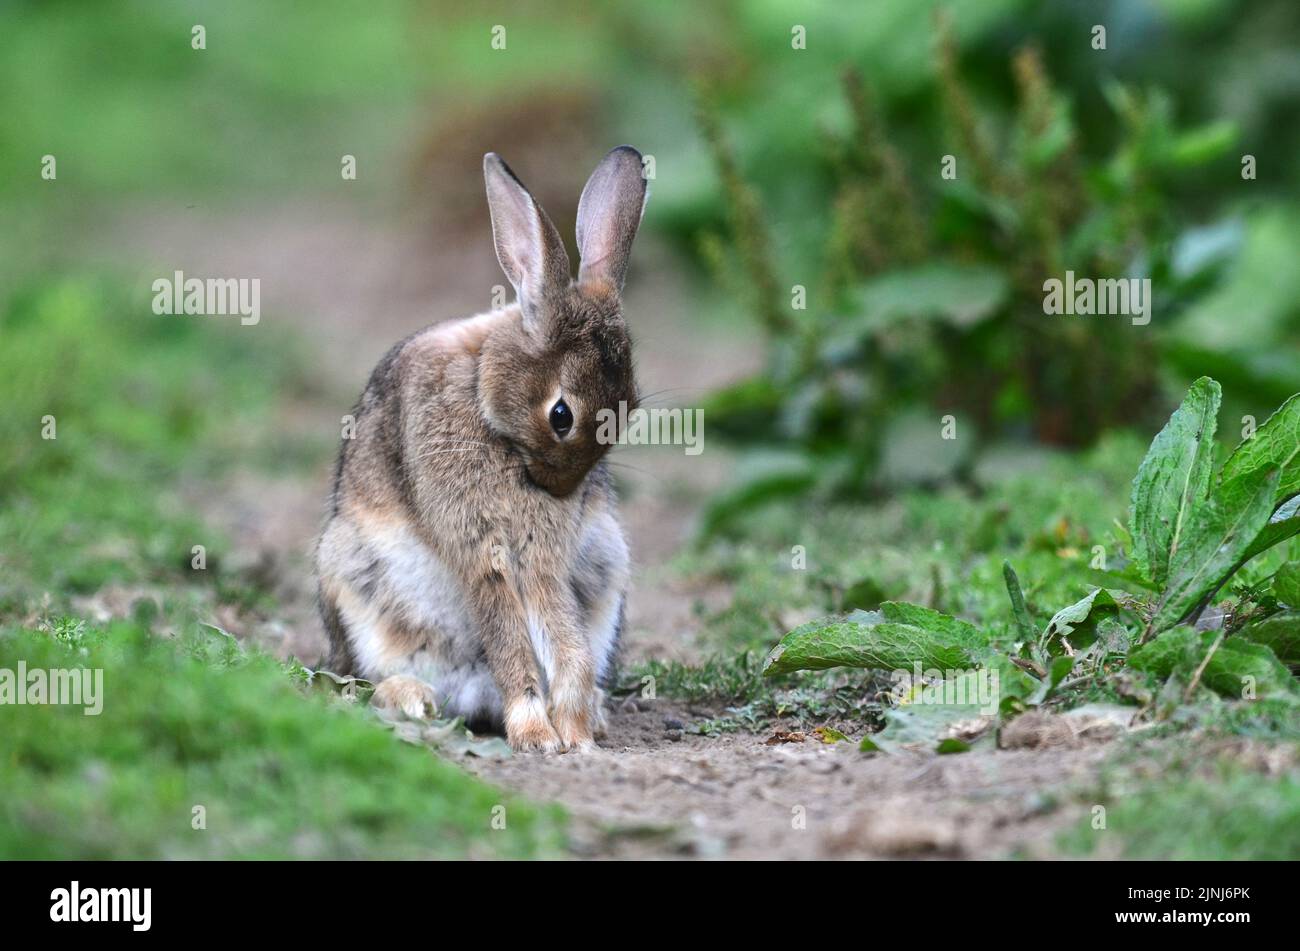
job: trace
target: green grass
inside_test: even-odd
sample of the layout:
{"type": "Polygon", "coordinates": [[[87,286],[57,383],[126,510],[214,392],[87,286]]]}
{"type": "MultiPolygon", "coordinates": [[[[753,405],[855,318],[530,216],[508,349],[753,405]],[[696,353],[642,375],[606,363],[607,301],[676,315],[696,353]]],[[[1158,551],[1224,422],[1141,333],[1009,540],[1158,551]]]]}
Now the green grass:
{"type": "Polygon", "coordinates": [[[103,669],[103,712],[87,717],[79,706],[0,706],[0,857],[33,859],[396,857],[400,858],[531,857],[559,852],[562,826],[558,810],[528,806],[474,780],[427,749],[401,743],[364,709],[297,690],[280,664],[260,654],[241,655],[225,637],[192,635],[175,642],[157,638],[137,625],[123,622],[89,630],[65,622],[52,632],[0,631],[0,667],[103,669]],[[196,805],[204,808],[206,829],[193,829],[196,805]],[[505,829],[492,828],[496,807],[504,807],[505,829]]]}
{"type": "Polygon", "coordinates": [[[1124,765],[1111,767],[1089,800],[1087,816],[1060,837],[1059,844],[1068,854],[1110,858],[1174,860],[1295,860],[1300,854],[1300,773],[1296,768],[1294,747],[1277,750],[1272,760],[1290,765],[1275,775],[1259,761],[1266,756],[1262,747],[1244,747],[1180,760],[1155,769],[1152,765],[1162,754],[1150,751],[1147,763],[1135,762],[1137,753],[1131,753],[1124,765]],[[1093,806],[1105,808],[1105,829],[1094,828],[1093,806]]]}
{"type": "Polygon", "coordinates": [[[54,608],[67,608],[70,598],[112,583],[222,584],[219,558],[225,541],[196,517],[182,489],[221,476],[255,446],[276,400],[303,392],[305,375],[299,355],[275,334],[196,318],[154,316],[146,299],[109,280],[84,280],[31,286],[0,308],[0,380],[4,381],[6,412],[0,415],[0,441],[8,448],[0,463],[0,618],[22,616],[49,593],[54,608]],[[202,573],[190,570],[192,547],[205,545],[214,570],[202,573]]]}
{"type": "Polygon", "coordinates": [[[593,44],[572,26],[583,10],[577,3],[543,14],[527,8],[467,13],[413,1],[379,4],[362,14],[346,0],[324,0],[276,12],[259,3],[239,2],[193,11],[136,0],[71,11],[55,5],[21,1],[0,9],[0,32],[6,36],[5,56],[0,59],[0,109],[7,119],[0,157],[0,198],[51,194],[181,196],[238,191],[246,195],[319,191],[341,185],[340,156],[356,154],[360,174],[346,188],[369,194],[405,180],[413,140],[444,100],[493,104],[526,88],[597,80],[613,56],[607,44],[593,44]],[[56,184],[41,180],[41,158],[50,153],[59,162],[56,184]],[[507,24],[507,50],[491,49],[492,27],[507,24]],[[206,28],[206,49],[193,50],[191,30],[197,22],[206,28]]]}
{"type": "Polygon", "coordinates": [[[682,571],[720,579],[731,585],[735,596],[724,610],[706,617],[710,645],[720,650],[767,649],[798,620],[853,607],[874,608],[881,600],[912,600],[967,619],[1000,635],[1011,622],[1001,564],[1010,558],[1020,575],[1031,612],[1042,621],[1098,584],[1090,567],[1098,544],[1115,560],[1120,547],[1115,520],[1124,516],[1131,479],[1145,447],[1139,437],[1121,433],[1107,438],[1096,449],[1081,455],[1027,452],[1011,466],[990,461],[978,471],[973,485],[926,490],[912,489],[875,504],[822,499],[783,499],[746,511],[723,536],[705,540],[678,562],[682,571]],[[795,568],[794,546],[803,548],[806,568],[795,568]]]}
{"type": "MultiPolygon", "coordinates": [[[[237,466],[266,463],[277,441],[276,407],[311,392],[301,358],[289,343],[264,329],[200,318],[160,317],[117,282],[89,280],[35,285],[0,307],[0,374],[7,407],[0,420],[0,585],[0,669],[79,666],[104,670],[103,714],[84,717],[80,708],[0,704],[0,858],[355,857],[535,856],[558,849],[561,817],[503,797],[425,749],[406,745],[366,712],[298,692],[292,674],[269,657],[235,651],[232,642],[199,626],[222,604],[275,615],[274,597],[258,580],[227,567],[228,541],[196,515],[191,502],[237,466]],[[125,619],[96,627],[77,615],[78,599],[108,585],[143,591],[125,619]],[[191,547],[208,547],[208,569],[191,570],[191,547]],[[191,829],[191,810],[205,806],[207,830],[191,829]],[[505,831],[490,826],[497,804],[507,806],[505,831]],[[45,416],[55,417],[56,439],[41,438],[45,416]]],[[[325,464],[319,454],[295,453],[301,463],[325,464]]]]}

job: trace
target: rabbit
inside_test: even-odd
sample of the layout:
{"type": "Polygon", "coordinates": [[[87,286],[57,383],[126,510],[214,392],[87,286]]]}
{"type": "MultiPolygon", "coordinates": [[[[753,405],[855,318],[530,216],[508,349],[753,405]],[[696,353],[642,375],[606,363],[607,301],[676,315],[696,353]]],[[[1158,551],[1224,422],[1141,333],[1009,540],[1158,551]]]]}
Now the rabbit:
{"type": "Polygon", "coordinates": [[[484,157],[484,174],[496,254],[518,300],[502,309],[428,327],[396,344],[378,363],[354,411],[355,438],[343,439],[316,557],[320,612],[331,643],[330,668],[377,682],[372,705],[411,716],[460,716],[473,728],[497,730],[515,750],[590,751],[605,728],[603,703],[624,621],[630,562],[607,461],[610,437],[598,438],[598,410],[638,407],[631,342],[622,312],[621,292],[632,245],[648,197],[640,152],[622,145],[603,158],[582,191],[577,216],[578,275],[575,282],[561,238],[548,216],[503,160],[491,152],[484,157]]]}

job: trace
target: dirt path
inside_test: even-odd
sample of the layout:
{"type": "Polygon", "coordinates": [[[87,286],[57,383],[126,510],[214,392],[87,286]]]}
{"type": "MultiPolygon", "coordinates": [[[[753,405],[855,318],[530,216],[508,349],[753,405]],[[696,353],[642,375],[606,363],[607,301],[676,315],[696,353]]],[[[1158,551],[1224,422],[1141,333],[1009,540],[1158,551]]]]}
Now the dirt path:
{"type": "MultiPolygon", "coordinates": [[[[989,752],[957,756],[862,756],[850,743],[765,745],[766,735],[736,733],[713,739],[682,732],[680,727],[715,711],[686,710],[666,701],[627,700],[613,712],[610,735],[596,754],[470,760],[467,767],[493,782],[537,799],[561,801],[575,817],[575,852],[600,856],[714,857],[987,856],[1035,848],[1047,832],[1075,818],[1069,811],[1044,809],[1045,794],[1087,775],[1104,754],[1101,748],[1056,752],[989,752]]],[[[492,286],[502,282],[487,232],[431,243],[421,222],[367,224],[347,209],[291,206],[235,212],[139,213],[116,220],[72,254],[166,272],[179,268],[192,275],[253,275],[262,278],[263,325],[287,324],[309,343],[323,380],[321,399],[290,407],[279,425],[333,433],[376,360],[391,343],[430,322],[485,310],[492,286]]],[[[697,600],[726,604],[727,591],[691,586],[663,565],[689,536],[700,501],[727,478],[727,454],[714,445],[693,458],[672,447],[643,447],[620,456],[623,509],[637,567],[630,600],[626,658],[692,658],[698,656],[697,600]]],[[[243,470],[214,494],[209,486],[193,493],[193,502],[236,542],[232,558],[271,565],[282,612],[252,625],[237,617],[226,619],[229,629],[312,664],[324,648],[314,608],[310,558],[330,470],[324,466],[307,478],[243,470]]],[[[638,243],[627,299],[643,391],[669,390],[670,401],[679,404],[758,365],[756,349],[701,322],[667,252],[647,238],[638,243]]]]}
{"type": "Polygon", "coordinates": [[[473,761],[474,772],[535,799],[563,801],[575,817],[575,852],[600,857],[665,857],[775,859],[854,858],[992,858],[1013,854],[1052,856],[1051,836],[1084,813],[1083,806],[1054,807],[1048,795],[1086,781],[1108,753],[1104,744],[1069,750],[1020,750],[945,756],[919,753],[865,756],[851,742],[827,745],[817,741],[768,745],[764,737],[741,732],[712,738],[666,729],[666,725],[698,719],[673,703],[642,703],[622,706],[612,718],[610,735],[599,752],[585,756],[517,757],[495,761],[473,761]]]}

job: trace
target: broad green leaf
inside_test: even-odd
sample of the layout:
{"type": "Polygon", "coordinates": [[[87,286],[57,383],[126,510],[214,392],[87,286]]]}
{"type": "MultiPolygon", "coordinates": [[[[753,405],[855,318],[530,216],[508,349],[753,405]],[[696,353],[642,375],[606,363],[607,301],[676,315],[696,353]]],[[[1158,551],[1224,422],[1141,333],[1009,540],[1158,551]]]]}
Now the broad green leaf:
{"type": "Polygon", "coordinates": [[[763,373],[714,391],[704,397],[703,405],[711,430],[717,434],[738,440],[758,440],[771,438],[772,422],[780,411],[786,396],[771,374],[763,373]]]}
{"type": "Polygon", "coordinates": [[[1278,599],[1290,607],[1300,609],[1300,561],[1293,561],[1282,565],[1275,574],[1273,580],[1273,592],[1278,599]]]}
{"type": "Polygon", "coordinates": [[[1252,437],[1243,441],[1230,455],[1223,466],[1221,481],[1227,481],[1250,471],[1265,468],[1275,468],[1281,471],[1275,502],[1281,502],[1300,492],[1300,393],[1291,397],[1257,429],[1252,437]]]}
{"type": "Polygon", "coordinates": [[[1245,216],[1245,241],[1221,278],[1213,287],[1197,297],[1169,329],[1174,348],[1162,348],[1176,359],[1201,357],[1194,372],[1203,373],[1214,366],[1213,375],[1231,384],[1239,396],[1252,389],[1280,402],[1295,393],[1300,384],[1294,346],[1286,337],[1300,292],[1300,269],[1294,266],[1300,251],[1300,218],[1292,209],[1279,205],[1265,206],[1245,216]]]}
{"type": "Polygon", "coordinates": [[[973,646],[981,646],[987,641],[978,628],[966,621],[926,607],[906,602],[885,601],[879,605],[879,611],[886,621],[923,628],[941,637],[948,638],[955,644],[973,646]]]}
{"type": "Polygon", "coordinates": [[[1040,645],[1044,650],[1052,638],[1067,638],[1078,627],[1086,623],[1095,609],[1104,610],[1112,613],[1118,610],[1118,603],[1112,593],[1104,588],[1097,588],[1081,600],[1057,612],[1050,621],[1039,638],[1040,645]]]}
{"type": "Polygon", "coordinates": [[[1163,584],[1169,575],[1171,562],[1183,544],[1186,530],[1194,509],[1208,495],[1214,462],[1214,439],[1221,396],[1220,384],[1203,376],[1193,384],[1183,402],[1153,441],[1134,481],[1131,504],[1130,525],[1134,540],[1134,558],[1145,575],[1156,584],[1163,584]]]}
{"type": "Polygon", "coordinates": [[[1249,472],[1238,478],[1220,485],[1212,497],[1197,506],[1191,515],[1169,565],[1169,575],[1164,592],[1158,600],[1154,624],[1157,631],[1174,626],[1204,598],[1214,592],[1241,563],[1244,555],[1271,515],[1278,476],[1277,470],[1249,472]]]}
{"type": "Polygon", "coordinates": [[[973,326],[995,313],[1006,301],[1009,289],[1007,278],[999,269],[987,266],[932,263],[885,273],[870,279],[859,289],[859,303],[864,315],[864,328],[876,329],[907,318],[937,318],[960,327],[973,326]]]}
{"type": "Polygon", "coordinates": [[[728,530],[740,519],[750,512],[774,501],[804,494],[816,481],[816,470],[811,459],[798,453],[755,453],[743,459],[743,467],[734,487],[716,496],[705,509],[702,518],[701,532],[706,537],[728,530]]]}
{"type": "Polygon", "coordinates": [[[435,721],[424,728],[423,743],[433,746],[445,754],[460,757],[471,756],[486,759],[504,759],[512,756],[512,750],[503,738],[495,736],[477,736],[467,729],[462,721],[458,718],[450,721],[435,721]]]}
{"type": "Polygon", "coordinates": [[[510,747],[501,737],[487,736],[477,736],[467,729],[462,718],[416,721],[403,718],[389,720],[388,724],[398,738],[412,744],[432,747],[446,756],[463,758],[470,756],[487,759],[508,759],[512,754],[510,747]]]}
{"type": "Polygon", "coordinates": [[[1243,557],[1243,561],[1247,561],[1266,550],[1300,533],[1300,494],[1279,506],[1249,548],[1243,557]]]}
{"type": "Polygon", "coordinates": [[[1268,646],[1283,663],[1294,666],[1300,664],[1300,611],[1289,611],[1274,615],[1260,622],[1247,626],[1239,632],[1240,636],[1255,643],[1268,646]]]}
{"type": "Polygon", "coordinates": [[[308,672],[308,683],[311,688],[323,692],[338,695],[346,699],[367,702],[376,690],[372,682],[349,675],[343,676],[327,670],[321,669],[308,672]]]}
{"type": "Polygon", "coordinates": [[[992,742],[995,714],[988,713],[977,704],[944,704],[916,702],[887,708],[884,713],[886,728],[863,739],[859,746],[860,750],[891,752],[904,748],[924,749],[945,752],[966,751],[973,743],[992,742]],[[964,745],[964,750],[949,745],[947,749],[938,749],[949,741],[955,741],[964,745]]]}
{"type": "Polygon", "coordinates": [[[852,619],[832,618],[810,622],[788,633],[769,654],[764,664],[763,673],[768,676],[804,669],[824,669],[841,666],[887,670],[909,670],[918,662],[925,668],[948,670],[972,667],[974,653],[985,646],[985,637],[971,625],[915,605],[901,605],[887,602],[876,615],[856,611],[852,619]],[[888,619],[907,618],[917,623],[888,619]]]}
{"type": "Polygon", "coordinates": [[[1203,662],[1205,666],[1200,682],[1225,697],[1243,698],[1252,694],[1257,698],[1282,697],[1295,698],[1297,694],[1296,680],[1268,646],[1235,636],[1226,638],[1210,657],[1210,651],[1218,637],[1218,631],[1198,631],[1189,626],[1183,625],[1164,632],[1147,644],[1130,652],[1128,664],[1135,670],[1150,673],[1162,679],[1178,673],[1180,679],[1189,683],[1203,662]]]}
{"type": "Polygon", "coordinates": [[[1300,393],[1291,397],[1259,427],[1251,438],[1243,441],[1226,460],[1221,477],[1223,481],[1238,477],[1245,472],[1261,468],[1277,468],[1280,472],[1276,501],[1281,503],[1269,522],[1261,531],[1244,556],[1246,560],[1300,533],[1300,393]]]}

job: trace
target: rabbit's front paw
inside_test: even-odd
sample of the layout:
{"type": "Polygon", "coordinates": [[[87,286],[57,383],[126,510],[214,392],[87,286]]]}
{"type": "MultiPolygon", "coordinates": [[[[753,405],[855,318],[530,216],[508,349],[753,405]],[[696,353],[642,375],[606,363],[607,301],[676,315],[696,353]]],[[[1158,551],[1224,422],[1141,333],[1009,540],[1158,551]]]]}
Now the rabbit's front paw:
{"type": "Polygon", "coordinates": [[[379,683],[371,700],[371,705],[387,715],[403,714],[409,718],[420,720],[434,718],[438,710],[436,697],[431,686],[416,678],[405,675],[394,675],[379,683]]]}
{"type": "Polygon", "coordinates": [[[570,751],[587,752],[596,749],[593,734],[590,710],[586,704],[553,706],[550,712],[550,719],[565,749],[570,751]]]}
{"type": "Polygon", "coordinates": [[[560,750],[564,745],[558,733],[552,725],[542,701],[531,694],[512,704],[506,712],[505,721],[507,739],[511,747],[517,751],[531,751],[554,752],[560,750]]]}

